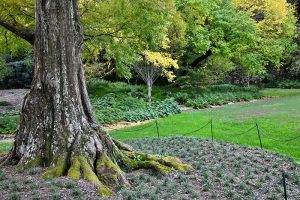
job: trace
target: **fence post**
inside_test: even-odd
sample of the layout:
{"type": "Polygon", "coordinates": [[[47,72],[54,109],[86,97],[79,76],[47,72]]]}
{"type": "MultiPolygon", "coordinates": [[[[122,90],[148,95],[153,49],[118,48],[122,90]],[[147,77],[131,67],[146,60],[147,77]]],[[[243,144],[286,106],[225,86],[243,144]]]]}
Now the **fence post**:
{"type": "Polygon", "coordinates": [[[261,139],[260,130],[257,122],[256,125],[258,136],[260,142],[260,146],[262,150],[263,148],[261,139]]]}
{"type": "Polygon", "coordinates": [[[159,139],[160,135],[158,125],[157,119],[155,119],[156,128],[158,137],[159,139]]]}
{"type": "Polygon", "coordinates": [[[282,175],[283,180],[284,194],[284,199],[287,200],[287,192],[286,183],[285,174],[283,170],[282,175]]]}
{"type": "Polygon", "coordinates": [[[213,128],[213,120],[211,118],[211,133],[212,143],[214,141],[213,128]]]}

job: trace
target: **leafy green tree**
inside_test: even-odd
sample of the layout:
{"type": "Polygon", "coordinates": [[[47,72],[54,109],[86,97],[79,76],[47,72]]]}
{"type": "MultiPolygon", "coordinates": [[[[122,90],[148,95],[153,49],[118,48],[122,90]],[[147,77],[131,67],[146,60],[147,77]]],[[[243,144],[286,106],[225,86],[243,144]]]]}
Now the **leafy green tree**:
{"type": "MultiPolygon", "coordinates": [[[[189,66],[193,68],[205,65],[202,63],[208,60],[212,63],[217,60],[222,61],[229,67],[224,72],[230,70],[232,66],[243,66],[248,74],[265,74],[265,66],[272,64],[279,68],[284,60],[295,48],[293,41],[295,34],[295,25],[294,8],[284,0],[264,0],[260,1],[244,0],[140,0],[133,1],[129,0],[81,0],[79,4],[80,14],[84,28],[84,39],[83,62],[90,75],[96,74],[101,77],[106,73],[116,72],[127,79],[131,77],[131,68],[138,62],[140,54],[145,51],[170,53],[173,59],[177,59],[180,66],[189,66]]],[[[6,53],[20,55],[25,52],[31,51],[32,38],[34,26],[34,0],[14,1],[4,0],[0,9],[0,25],[5,28],[0,28],[0,43],[6,53]],[[29,44],[19,38],[20,37],[29,40],[29,44]]],[[[207,65],[206,69],[214,71],[215,67],[207,65]]]]}

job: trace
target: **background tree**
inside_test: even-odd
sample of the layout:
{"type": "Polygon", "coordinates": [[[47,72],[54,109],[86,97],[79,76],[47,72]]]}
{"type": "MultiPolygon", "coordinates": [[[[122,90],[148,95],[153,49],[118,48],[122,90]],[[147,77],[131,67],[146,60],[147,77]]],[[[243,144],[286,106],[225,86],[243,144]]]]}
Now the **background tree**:
{"type": "MultiPolygon", "coordinates": [[[[116,74],[127,79],[131,79],[131,70],[139,61],[139,57],[144,51],[161,52],[168,52],[175,59],[182,68],[189,67],[193,70],[202,72],[194,68],[205,67],[206,74],[214,76],[220,74],[218,66],[222,66],[223,73],[229,73],[233,66],[243,68],[248,77],[255,76],[264,76],[267,67],[273,67],[277,70],[289,62],[289,56],[295,49],[294,41],[295,37],[295,24],[294,7],[283,0],[265,0],[261,1],[239,0],[170,0],[166,1],[160,0],[139,0],[135,1],[127,0],[114,0],[110,1],[94,0],[81,0],[78,5],[84,28],[84,36],[83,63],[88,72],[89,76],[103,77],[107,74],[116,74]],[[162,51],[161,47],[165,41],[168,41],[168,48],[162,51]],[[219,62],[216,66],[212,66],[215,60],[219,62]]],[[[30,36],[34,26],[33,0],[22,1],[18,0],[11,1],[5,0],[0,10],[0,16],[4,25],[16,25],[8,28],[14,32],[22,31],[23,37],[30,36]]],[[[31,50],[30,44],[21,40],[5,28],[0,28],[0,44],[4,47],[2,51],[11,55],[20,55],[31,50]]],[[[213,81],[217,77],[211,77],[213,81]]],[[[209,76],[203,78],[208,80],[209,76]]]]}
{"type": "Polygon", "coordinates": [[[147,51],[143,53],[142,58],[141,64],[137,65],[135,68],[135,70],[146,84],[147,85],[148,95],[147,93],[148,102],[151,103],[152,95],[152,88],[154,83],[160,75],[161,76],[165,76],[168,80],[169,81],[173,81],[175,77],[174,72],[173,74],[172,68],[177,69],[179,67],[176,60],[173,60],[170,55],[171,54],[156,52],[151,52],[147,51]]]}

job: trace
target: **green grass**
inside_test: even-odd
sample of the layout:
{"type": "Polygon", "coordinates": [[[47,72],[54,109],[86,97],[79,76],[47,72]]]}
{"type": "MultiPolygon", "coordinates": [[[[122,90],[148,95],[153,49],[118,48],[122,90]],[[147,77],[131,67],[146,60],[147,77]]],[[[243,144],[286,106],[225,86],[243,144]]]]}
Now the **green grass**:
{"type": "MultiPolygon", "coordinates": [[[[232,105],[227,105],[220,108],[202,110],[174,115],[158,120],[160,137],[181,136],[187,136],[205,138],[211,138],[210,124],[198,132],[190,133],[206,124],[213,118],[213,130],[215,140],[236,143],[241,145],[259,147],[259,142],[256,129],[254,128],[247,134],[235,137],[229,136],[225,134],[239,134],[253,127],[257,121],[263,131],[262,138],[263,147],[270,150],[293,157],[300,162],[300,139],[288,142],[279,142],[294,137],[300,134],[300,121],[299,123],[300,113],[299,105],[300,99],[300,90],[269,89],[263,91],[264,95],[275,96],[280,96],[280,98],[276,98],[249,103],[244,103],[232,105]],[[275,141],[271,139],[276,139],[275,141]]],[[[154,122],[139,126],[110,132],[111,136],[121,140],[142,138],[147,137],[157,137],[156,127],[154,122]],[[133,131],[141,129],[140,131],[133,131]]],[[[10,147],[12,143],[0,143],[0,152],[7,151],[10,147]]]]}
{"type": "Polygon", "coordinates": [[[0,153],[5,153],[9,151],[12,145],[12,142],[0,142],[0,153]]]}
{"type": "Polygon", "coordinates": [[[273,97],[275,96],[278,97],[289,96],[296,95],[300,94],[300,89],[281,89],[277,88],[275,89],[266,89],[261,91],[264,96],[271,97],[269,96],[273,97]]]}
{"type": "MultiPolygon", "coordinates": [[[[255,128],[247,134],[235,137],[231,137],[225,134],[239,134],[255,126],[256,121],[264,132],[262,135],[262,142],[264,148],[290,156],[300,162],[300,138],[296,140],[285,143],[281,141],[294,137],[300,134],[300,121],[299,123],[300,113],[299,105],[300,99],[300,95],[291,95],[291,93],[300,94],[300,90],[294,90],[290,91],[286,90],[268,90],[269,94],[279,94],[280,98],[276,98],[249,103],[245,103],[233,105],[227,105],[221,108],[209,109],[173,115],[163,119],[158,119],[160,136],[164,137],[168,137],[177,135],[182,136],[188,136],[206,138],[211,138],[211,133],[209,125],[202,130],[194,133],[188,133],[195,130],[209,122],[213,118],[213,131],[215,140],[222,140],[239,144],[241,145],[259,147],[259,142],[257,132],[255,128]],[[271,139],[280,140],[275,141],[271,139]]],[[[111,136],[122,140],[149,137],[157,137],[156,127],[154,126],[154,122],[149,122],[153,124],[150,128],[148,123],[141,126],[124,129],[110,132],[111,136]],[[125,132],[144,128],[149,127],[142,130],[134,132],[125,132]]]]}

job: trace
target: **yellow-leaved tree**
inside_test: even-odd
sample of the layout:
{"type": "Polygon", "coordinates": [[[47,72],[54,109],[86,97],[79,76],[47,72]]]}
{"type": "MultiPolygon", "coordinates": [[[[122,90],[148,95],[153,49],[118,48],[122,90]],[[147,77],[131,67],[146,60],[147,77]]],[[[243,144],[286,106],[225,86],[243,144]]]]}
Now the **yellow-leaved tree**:
{"type": "Polygon", "coordinates": [[[233,1],[238,10],[245,10],[249,12],[252,17],[256,22],[256,26],[259,33],[259,36],[256,49],[257,49],[260,55],[264,57],[265,61],[272,63],[278,68],[282,65],[282,60],[284,59],[294,50],[295,46],[293,43],[293,40],[296,36],[296,17],[294,16],[295,10],[294,6],[288,3],[287,0],[233,0],[233,1]]]}
{"type": "Polygon", "coordinates": [[[174,74],[172,70],[173,69],[178,69],[179,67],[176,60],[173,59],[170,54],[166,53],[158,52],[144,51],[142,55],[142,59],[140,63],[135,68],[135,70],[144,82],[146,83],[148,91],[148,95],[147,95],[149,103],[151,103],[152,95],[152,86],[159,76],[163,76],[167,78],[169,82],[173,81],[176,76],[174,74]]]}

